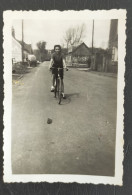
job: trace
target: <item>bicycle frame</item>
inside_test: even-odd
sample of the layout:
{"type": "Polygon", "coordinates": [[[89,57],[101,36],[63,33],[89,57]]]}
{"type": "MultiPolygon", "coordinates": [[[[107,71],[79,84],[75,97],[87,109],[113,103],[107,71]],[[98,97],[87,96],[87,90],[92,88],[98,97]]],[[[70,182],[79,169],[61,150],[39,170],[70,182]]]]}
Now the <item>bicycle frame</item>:
{"type": "Polygon", "coordinates": [[[54,92],[55,96],[56,99],[56,93],[58,97],[58,104],[62,103],[61,102],[62,94],[62,83],[59,72],[60,69],[64,69],[62,68],[57,68],[58,70],[58,74],[56,78],[55,79],[56,83],[54,92]]]}

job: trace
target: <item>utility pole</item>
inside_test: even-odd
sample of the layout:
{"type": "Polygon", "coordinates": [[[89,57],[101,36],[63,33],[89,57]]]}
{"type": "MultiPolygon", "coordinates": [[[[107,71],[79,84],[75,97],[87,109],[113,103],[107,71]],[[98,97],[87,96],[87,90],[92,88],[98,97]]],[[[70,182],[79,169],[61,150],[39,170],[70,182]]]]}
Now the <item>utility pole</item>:
{"type": "Polygon", "coordinates": [[[93,54],[94,42],[94,19],[93,21],[92,34],[92,56],[93,54]]]}
{"type": "Polygon", "coordinates": [[[23,18],[22,20],[22,62],[24,62],[24,37],[23,24],[23,18]]]}

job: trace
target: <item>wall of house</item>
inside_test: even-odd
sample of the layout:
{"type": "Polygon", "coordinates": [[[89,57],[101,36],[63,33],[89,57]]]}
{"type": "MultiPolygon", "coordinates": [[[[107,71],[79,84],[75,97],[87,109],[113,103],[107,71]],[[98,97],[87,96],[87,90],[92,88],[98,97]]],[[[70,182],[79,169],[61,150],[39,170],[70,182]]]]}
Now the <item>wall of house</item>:
{"type": "Polygon", "coordinates": [[[88,64],[88,60],[89,56],[76,56],[78,57],[73,56],[73,58],[72,62],[75,63],[84,64],[88,64]]]}
{"type": "Polygon", "coordinates": [[[13,62],[18,62],[22,61],[22,48],[20,44],[21,43],[18,43],[12,36],[12,56],[13,62]]]}

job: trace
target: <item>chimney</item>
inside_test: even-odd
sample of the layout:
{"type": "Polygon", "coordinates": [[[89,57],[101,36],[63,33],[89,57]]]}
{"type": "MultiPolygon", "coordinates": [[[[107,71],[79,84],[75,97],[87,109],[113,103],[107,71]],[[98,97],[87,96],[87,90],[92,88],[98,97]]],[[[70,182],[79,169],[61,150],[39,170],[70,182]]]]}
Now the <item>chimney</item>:
{"type": "Polygon", "coordinates": [[[13,26],[12,29],[12,35],[15,39],[15,31],[13,26]]]}

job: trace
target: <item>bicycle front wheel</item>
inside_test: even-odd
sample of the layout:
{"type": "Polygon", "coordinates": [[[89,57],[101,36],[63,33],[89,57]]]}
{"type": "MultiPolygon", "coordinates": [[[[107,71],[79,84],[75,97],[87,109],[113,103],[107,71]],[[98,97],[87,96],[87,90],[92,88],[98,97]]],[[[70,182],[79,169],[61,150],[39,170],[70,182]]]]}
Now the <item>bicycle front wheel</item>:
{"type": "Polygon", "coordinates": [[[58,99],[58,104],[61,104],[61,97],[62,99],[61,95],[62,95],[60,91],[59,90],[58,99]]]}
{"type": "Polygon", "coordinates": [[[61,104],[62,93],[61,92],[61,82],[59,78],[58,81],[58,104],[61,104]]]}
{"type": "Polygon", "coordinates": [[[57,79],[55,81],[54,92],[54,96],[56,99],[57,90],[58,86],[57,85],[57,79]]]}

